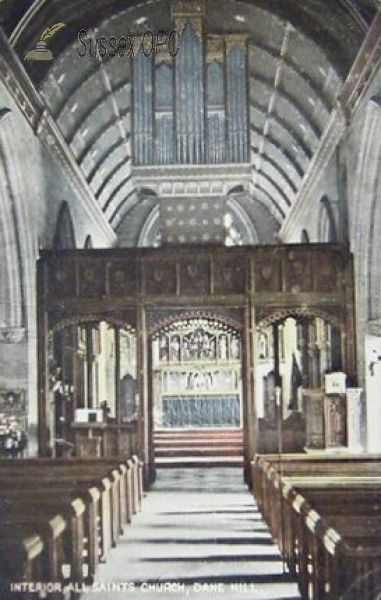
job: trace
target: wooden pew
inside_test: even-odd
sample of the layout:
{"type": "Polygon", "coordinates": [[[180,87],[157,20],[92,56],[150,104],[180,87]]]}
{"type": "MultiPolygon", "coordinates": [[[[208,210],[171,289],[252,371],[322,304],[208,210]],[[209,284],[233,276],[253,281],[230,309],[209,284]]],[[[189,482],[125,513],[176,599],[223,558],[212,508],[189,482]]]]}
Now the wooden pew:
{"type": "MultiPolygon", "coordinates": [[[[131,499],[134,495],[132,484],[128,485],[127,470],[127,465],[120,464],[118,468],[113,469],[97,484],[101,494],[102,511],[101,515],[104,543],[102,558],[106,559],[109,549],[116,544],[118,538],[123,529],[123,525],[131,519],[131,499]]],[[[99,475],[99,467],[106,467],[115,466],[115,461],[102,461],[100,465],[90,461],[49,461],[34,461],[26,466],[33,468],[33,477],[40,477],[41,484],[55,486],[59,484],[71,485],[73,480],[79,489],[82,484],[96,486],[99,475]]],[[[5,478],[3,477],[3,482],[9,481],[9,478],[21,476],[25,482],[24,466],[20,464],[8,470],[5,464],[5,478]]]]}
{"type": "MultiPolygon", "coordinates": [[[[115,460],[107,459],[41,459],[27,459],[24,461],[12,461],[12,467],[9,471],[6,464],[4,465],[8,474],[23,470],[25,464],[34,469],[38,468],[44,471],[47,467],[50,471],[53,479],[55,470],[69,468],[71,474],[74,473],[74,468],[85,469],[88,474],[92,471],[98,472],[98,468],[104,467],[107,471],[114,470],[113,478],[118,480],[117,486],[120,486],[122,492],[116,494],[120,496],[119,519],[121,524],[130,522],[132,515],[136,513],[140,508],[143,496],[143,487],[142,464],[140,460],[135,456],[126,461],[117,463],[115,460]],[[120,473],[121,479],[117,473],[120,473]]],[[[116,535],[117,527],[115,523],[114,530],[116,535]]]]}
{"type": "MultiPolygon", "coordinates": [[[[2,569],[0,573],[1,580],[10,582],[24,581],[28,573],[16,566],[19,559],[19,550],[25,544],[25,540],[30,539],[37,535],[42,542],[41,562],[37,580],[28,580],[38,582],[60,582],[64,583],[63,568],[70,560],[68,554],[72,549],[67,549],[68,524],[62,515],[58,514],[43,515],[31,513],[27,515],[21,514],[17,520],[17,527],[14,526],[16,522],[12,519],[0,522],[0,534],[1,544],[5,543],[9,553],[6,560],[2,559],[2,569]],[[8,544],[12,539],[12,545],[8,544]]],[[[55,594],[51,596],[52,600],[61,599],[62,594],[55,594]]],[[[3,544],[1,552],[3,553],[3,544]]]]}
{"type": "Polygon", "coordinates": [[[0,498],[3,508],[0,524],[0,538],[5,527],[20,532],[26,526],[33,528],[44,539],[44,555],[48,568],[42,581],[65,581],[65,569],[67,573],[66,579],[70,579],[80,583],[91,582],[95,571],[94,558],[86,532],[85,513],[86,507],[84,502],[79,498],[65,498],[64,491],[58,495],[52,496],[48,490],[39,490],[38,492],[30,491],[25,498],[20,497],[19,492],[0,493],[0,498]],[[85,557],[85,548],[87,552],[87,557],[85,557]]]}
{"type": "Polygon", "coordinates": [[[287,476],[308,475],[314,478],[331,474],[335,477],[339,475],[356,477],[360,474],[368,474],[372,479],[372,486],[374,482],[373,477],[380,473],[381,457],[356,457],[353,463],[346,455],[342,460],[336,456],[321,457],[300,455],[283,455],[266,455],[255,457],[252,466],[252,473],[253,489],[259,508],[266,516],[274,505],[270,500],[274,486],[278,488],[277,478],[287,476]]]}
{"type": "Polygon", "coordinates": [[[16,590],[12,590],[11,586],[16,582],[30,581],[31,582],[38,582],[42,581],[42,574],[44,570],[44,557],[43,553],[44,545],[43,539],[39,535],[35,534],[23,536],[18,536],[12,531],[10,536],[1,538],[0,567],[0,590],[1,598],[12,598],[26,600],[31,600],[37,598],[35,594],[26,590],[22,592],[22,595],[17,595],[16,590]]]}
{"type": "Polygon", "coordinates": [[[91,504],[97,495],[100,495],[99,502],[100,507],[95,518],[99,517],[100,521],[100,537],[101,541],[100,545],[101,551],[100,560],[106,560],[110,549],[117,541],[113,539],[112,530],[112,520],[111,485],[110,481],[107,477],[98,482],[97,478],[88,478],[84,477],[80,481],[76,475],[74,481],[69,475],[56,475],[54,479],[50,477],[46,478],[43,476],[38,477],[34,475],[28,477],[0,476],[0,494],[3,495],[10,492],[15,496],[22,498],[34,492],[37,487],[46,496],[52,493],[70,494],[70,499],[77,498],[86,503],[87,509],[86,515],[83,519],[87,518],[88,523],[86,529],[88,531],[96,525],[90,515],[94,515],[96,510],[91,504]],[[89,492],[95,488],[96,491],[89,492]]]}
{"type": "MultiPolygon", "coordinates": [[[[331,514],[328,504],[325,513],[319,513],[312,508],[306,500],[298,499],[298,509],[295,503],[292,517],[294,530],[291,538],[294,545],[289,548],[295,558],[290,563],[290,571],[298,576],[300,590],[303,598],[334,600],[343,597],[350,587],[356,585],[359,591],[356,598],[376,598],[380,590],[380,583],[379,575],[381,563],[380,540],[379,535],[381,520],[380,516],[339,515],[331,514]],[[366,589],[372,594],[367,596],[366,589]]],[[[286,524],[284,534],[285,551],[284,555],[287,556],[288,533],[286,524]]]]}
{"type": "Polygon", "coordinates": [[[277,538],[284,558],[292,574],[298,577],[302,598],[310,600],[338,600],[350,586],[358,588],[353,598],[366,598],[369,591],[375,599],[380,592],[381,546],[379,535],[381,523],[380,501],[381,497],[380,458],[357,457],[353,464],[347,457],[342,461],[337,457],[332,460],[296,458],[279,462],[279,455],[257,457],[253,462],[253,487],[261,509],[268,523],[273,536],[277,538]],[[361,577],[366,572],[368,577],[361,577]]]}
{"type": "MultiPolygon", "coordinates": [[[[139,509],[142,497],[142,481],[141,464],[136,456],[131,459],[118,462],[114,459],[27,459],[12,461],[0,461],[0,494],[20,510],[26,509],[30,511],[33,505],[30,501],[34,495],[34,501],[40,513],[56,507],[68,517],[66,504],[74,501],[85,502],[83,520],[75,526],[72,521],[70,525],[71,552],[74,559],[71,564],[71,579],[82,582],[84,567],[87,567],[86,581],[92,581],[99,560],[106,560],[110,547],[115,544],[124,524],[130,521],[133,514],[139,509]],[[75,541],[88,539],[88,557],[86,563],[80,557],[84,549],[83,541],[75,541]],[[100,544],[96,532],[98,519],[101,525],[100,544]]],[[[19,511],[13,516],[15,526],[19,525],[19,511]]],[[[55,563],[52,568],[56,573],[58,568],[55,563]]]]}

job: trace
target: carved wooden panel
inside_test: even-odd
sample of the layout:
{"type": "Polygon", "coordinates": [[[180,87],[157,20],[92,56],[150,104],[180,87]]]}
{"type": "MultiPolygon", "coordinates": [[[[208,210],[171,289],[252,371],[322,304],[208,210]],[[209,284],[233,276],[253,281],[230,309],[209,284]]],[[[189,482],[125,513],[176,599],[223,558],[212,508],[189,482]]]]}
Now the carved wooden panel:
{"type": "Polygon", "coordinates": [[[118,297],[135,296],[137,289],[136,277],[140,272],[144,279],[144,290],[148,295],[207,294],[212,292],[217,295],[245,293],[250,287],[248,263],[252,261],[254,274],[253,291],[262,294],[312,292],[321,294],[340,292],[344,290],[348,276],[346,263],[347,259],[340,248],[315,247],[311,244],[311,248],[301,247],[271,247],[253,248],[244,253],[241,248],[237,254],[219,249],[217,253],[201,251],[196,245],[194,252],[180,253],[174,249],[159,248],[147,261],[147,256],[134,248],[125,251],[103,252],[94,250],[94,254],[83,254],[79,251],[67,252],[50,255],[46,265],[47,280],[46,291],[50,297],[67,297],[79,295],[92,298],[105,296],[118,297]],[[211,275],[209,262],[212,266],[213,282],[211,275]]]}
{"type": "Polygon", "coordinates": [[[107,273],[108,293],[110,296],[123,297],[133,296],[136,292],[136,274],[135,261],[126,259],[126,260],[111,261],[107,266],[107,273]]]}
{"type": "Polygon", "coordinates": [[[342,268],[341,262],[341,258],[336,254],[324,252],[321,252],[313,256],[313,267],[314,289],[318,292],[334,292],[341,289],[341,281],[340,272],[342,268]]]}
{"type": "Polygon", "coordinates": [[[284,291],[295,293],[312,291],[312,280],[311,267],[309,253],[301,253],[292,251],[287,253],[283,266],[284,270],[284,291]]]}
{"type": "Polygon", "coordinates": [[[325,425],[326,429],[325,436],[325,444],[327,448],[343,447],[346,446],[346,398],[345,394],[336,394],[332,395],[325,396],[325,425]]]}
{"type": "Polygon", "coordinates": [[[213,264],[213,275],[214,293],[219,294],[241,294],[245,293],[246,273],[246,263],[244,259],[240,264],[237,260],[215,260],[213,264]]]}
{"type": "Polygon", "coordinates": [[[266,254],[261,254],[255,259],[254,268],[254,277],[255,291],[259,293],[262,292],[277,292],[281,290],[281,262],[278,255],[270,255],[266,254]]]}
{"type": "Polygon", "coordinates": [[[312,449],[323,449],[325,445],[324,408],[324,393],[319,391],[307,390],[303,390],[303,411],[306,417],[306,447],[312,449]]]}
{"type": "Polygon", "coordinates": [[[244,318],[242,310],[233,308],[204,309],[182,309],[164,310],[155,308],[155,310],[146,310],[146,317],[147,329],[150,335],[159,331],[178,321],[194,319],[203,319],[221,322],[230,327],[238,331],[242,331],[244,318]]]}
{"type": "Polygon", "coordinates": [[[180,268],[180,293],[191,296],[194,295],[202,295],[210,293],[210,265],[208,260],[194,259],[196,260],[186,260],[181,263],[180,268]]]}
{"type": "Polygon", "coordinates": [[[137,325],[136,310],[134,309],[130,309],[132,310],[114,311],[113,314],[116,318],[116,320],[120,321],[122,327],[126,327],[128,329],[136,330],[137,325]]]}
{"type": "Polygon", "coordinates": [[[160,261],[154,261],[145,264],[144,273],[144,286],[146,294],[151,295],[176,295],[176,261],[168,261],[162,260],[160,261]]]}
{"type": "Polygon", "coordinates": [[[88,298],[94,298],[101,297],[106,295],[106,288],[105,265],[102,260],[83,259],[79,261],[78,271],[79,283],[79,292],[81,296],[88,298]]]}
{"type": "MultiPolygon", "coordinates": [[[[76,295],[76,264],[74,256],[68,256],[65,255],[55,258],[53,267],[48,270],[48,294],[54,297],[68,297],[76,295]]],[[[50,263],[48,263],[48,264],[50,268],[50,263]]]]}

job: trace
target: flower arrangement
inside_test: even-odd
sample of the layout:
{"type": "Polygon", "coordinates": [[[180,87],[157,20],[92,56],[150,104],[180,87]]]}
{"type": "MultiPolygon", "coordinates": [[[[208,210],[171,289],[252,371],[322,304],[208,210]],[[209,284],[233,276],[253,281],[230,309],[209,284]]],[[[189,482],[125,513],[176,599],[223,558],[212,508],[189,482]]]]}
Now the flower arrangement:
{"type": "Polygon", "coordinates": [[[0,416],[0,450],[11,451],[20,451],[24,449],[26,445],[26,434],[19,420],[14,416],[5,415],[3,412],[0,416]]]}

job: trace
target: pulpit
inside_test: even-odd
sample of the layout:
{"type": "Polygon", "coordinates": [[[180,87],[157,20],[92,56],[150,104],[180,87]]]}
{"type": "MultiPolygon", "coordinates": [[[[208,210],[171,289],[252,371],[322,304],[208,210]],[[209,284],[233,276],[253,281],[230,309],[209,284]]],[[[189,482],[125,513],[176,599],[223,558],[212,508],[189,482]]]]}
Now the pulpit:
{"type": "Polygon", "coordinates": [[[362,436],[362,425],[364,409],[364,393],[362,388],[347,388],[346,392],[347,398],[347,442],[349,450],[353,452],[361,452],[364,450],[362,436]]]}
{"type": "Polygon", "coordinates": [[[324,402],[325,394],[320,390],[307,390],[303,390],[303,411],[305,415],[306,423],[306,450],[320,450],[325,448],[325,434],[324,411],[324,402]]]}
{"type": "Polygon", "coordinates": [[[325,396],[324,403],[325,438],[325,448],[329,449],[346,447],[347,443],[346,422],[346,394],[331,394],[325,396]]]}
{"type": "Polygon", "coordinates": [[[346,447],[347,443],[347,433],[346,394],[327,394],[321,390],[303,390],[303,408],[306,419],[306,450],[316,450],[335,449],[346,447]]]}

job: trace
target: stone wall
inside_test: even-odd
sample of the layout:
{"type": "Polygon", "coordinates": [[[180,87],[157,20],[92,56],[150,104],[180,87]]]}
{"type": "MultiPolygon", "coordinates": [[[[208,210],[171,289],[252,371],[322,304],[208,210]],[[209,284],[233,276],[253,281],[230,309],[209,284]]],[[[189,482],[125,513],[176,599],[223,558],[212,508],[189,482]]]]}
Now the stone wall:
{"type": "Polygon", "coordinates": [[[1,283],[0,304],[0,389],[25,389],[28,412],[29,434],[29,451],[35,453],[35,435],[37,420],[37,350],[36,327],[36,262],[40,248],[49,248],[52,244],[59,212],[63,202],[67,202],[75,225],[76,247],[83,247],[87,236],[91,235],[93,247],[110,246],[110,238],[103,233],[96,220],[92,223],[81,197],[45,146],[33,130],[4,84],[0,80],[0,109],[9,109],[0,121],[0,248],[2,259],[0,263],[0,279],[1,283]]]}

